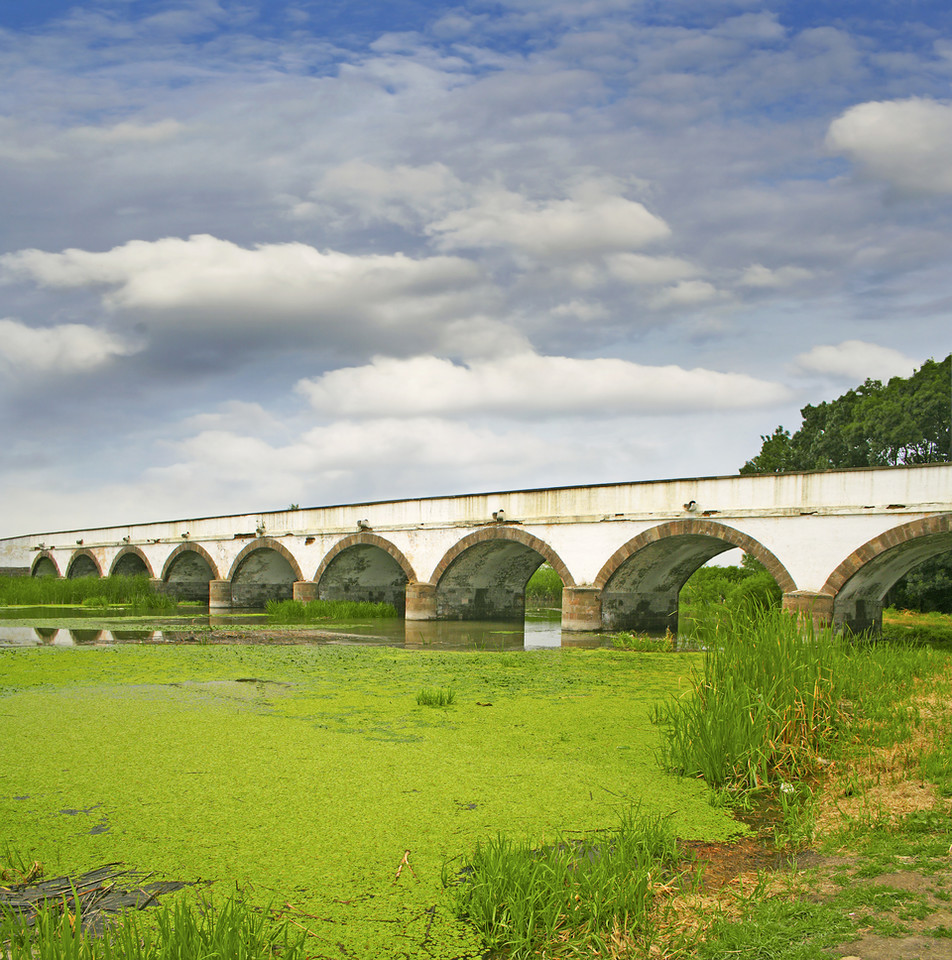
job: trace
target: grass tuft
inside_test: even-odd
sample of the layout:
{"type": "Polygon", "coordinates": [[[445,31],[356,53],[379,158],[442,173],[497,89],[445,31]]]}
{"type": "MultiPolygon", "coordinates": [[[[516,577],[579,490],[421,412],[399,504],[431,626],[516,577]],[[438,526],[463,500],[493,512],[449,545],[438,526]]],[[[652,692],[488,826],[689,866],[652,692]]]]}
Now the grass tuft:
{"type": "Polygon", "coordinates": [[[672,652],[676,646],[676,637],[669,632],[663,636],[654,636],[644,633],[623,632],[610,635],[611,646],[616,649],[637,652],[672,652]]]}
{"type": "Polygon", "coordinates": [[[455,690],[451,688],[441,688],[437,689],[425,688],[418,693],[416,699],[419,706],[442,707],[446,707],[451,705],[455,702],[456,696],[455,690]]]}

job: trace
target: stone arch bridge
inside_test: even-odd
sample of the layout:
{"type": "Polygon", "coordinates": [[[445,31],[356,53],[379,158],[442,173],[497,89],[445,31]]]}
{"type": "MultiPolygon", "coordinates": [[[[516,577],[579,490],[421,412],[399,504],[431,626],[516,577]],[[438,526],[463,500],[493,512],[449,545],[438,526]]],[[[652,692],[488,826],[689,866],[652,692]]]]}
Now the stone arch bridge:
{"type": "Polygon", "coordinates": [[[347,505],[45,533],[0,540],[0,571],[69,577],[145,573],[169,593],[182,598],[207,600],[212,608],[262,605],[267,598],[339,598],[392,602],[409,619],[522,619],[526,583],[539,564],[549,562],[563,580],[563,630],[677,628],[678,590],[700,565],[735,546],[761,560],[782,588],[785,608],[856,631],[879,628],[885,592],[907,571],[928,558],[952,550],[952,463],[908,467],[705,478],[530,490],[347,505]]]}

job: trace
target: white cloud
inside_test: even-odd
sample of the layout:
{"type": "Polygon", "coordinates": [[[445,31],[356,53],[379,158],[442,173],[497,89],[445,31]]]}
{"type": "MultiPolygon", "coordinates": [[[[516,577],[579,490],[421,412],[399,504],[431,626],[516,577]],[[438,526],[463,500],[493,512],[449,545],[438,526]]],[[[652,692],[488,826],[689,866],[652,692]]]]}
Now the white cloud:
{"type": "Polygon", "coordinates": [[[84,126],[73,128],[72,135],[77,138],[109,144],[132,143],[152,144],[172,139],[185,129],[184,125],[171,119],[150,123],[123,122],[105,127],[84,126]]]}
{"type": "MultiPolygon", "coordinates": [[[[262,244],[250,249],[205,234],[184,239],[166,238],[152,242],[132,241],[101,253],[71,248],[59,254],[30,249],[0,256],[0,275],[8,280],[29,280],[52,288],[104,288],[104,306],[139,319],[144,314],[158,320],[150,327],[151,336],[187,329],[192,336],[226,331],[235,340],[221,345],[224,350],[237,347],[241,334],[257,346],[279,345],[293,337],[299,342],[366,350],[367,343],[390,352],[417,352],[423,345],[453,349],[453,331],[461,332],[457,322],[471,317],[477,300],[485,294],[477,266],[466,259],[444,256],[416,259],[400,254],[355,256],[334,251],[321,251],[302,243],[262,244]]],[[[471,335],[479,335],[486,325],[476,321],[471,335]]]]}
{"type": "Polygon", "coordinates": [[[871,176],[882,179],[900,190],[912,193],[940,194],[952,193],[952,103],[917,97],[901,100],[865,102],[850,108],[831,123],[827,136],[827,146],[835,152],[844,154],[862,167],[871,176]]]}
{"type": "Polygon", "coordinates": [[[487,188],[477,192],[477,202],[468,208],[454,211],[428,228],[443,248],[509,247],[538,258],[582,257],[641,248],[670,235],[671,229],[661,218],[648,211],[643,204],[583,184],[571,198],[535,202],[502,187],[487,188]]]}
{"type": "Polygon", "coordinates": [[[714,409],[734,409],[782,403],[790,396],[784,386],[744,375],[670,366],[651,367],[616,359],[577,359],[524,352],[463,365],[431,356],[400,360],[377,356],[370,365],[333,370],[316,379],[300,381],[298,388],[321,414],[346,417],[417,416],[436,414],[444,416],[495,415],[514,419],[585,415],[661,414],[714,409]]]}
{"type": "Polygon", "coordinates": [[[607,264],[610,274],[617,279],[633,285],[649,285],[669,283],[693,277],[699,272],[697,267],[684,259],[662,256],[656,257],[632,253],[619,253],[607,257],[607,264]]]}
{"type": "Polygon", "coordinates": [[[684,307],[690,307],[724,298],[724,294],[712,284],[703,280],[696,279],[681,281],[673,286],[661,290],[651,298],[650,305],[655,308],[684,307]]]}
{"type": "Polygon", "coordinates": [[[397,223],[410,224],[443,214],[451,200],[461,196],[463,185],[447,166],[438,162],[417,166],[402,164],[384,167],[358,159],[336,166],[327,171],[311,195],[314,202],[311,207],[318,212],[326,204],[351,206],[367,216],[391,220],[397,223]]]}
{"type": "Polygon", "coordinates": [[[33,328],[11,318],[0,319],[0,368],[15,375],[36,372],[51,372],[55,373],[84,372],[103,366],[115,357],[126,356],[136,352],[136,347],[105,331],[80,324],[67,324],[43,328],[33,328]]]}
{"type": "Polygon", "coordinates": [[[772,269],[759,264],[753,264],[745,269],[739,281],[741,286],[769,289],[782,288],[813,277],[813,272],[803,268],[788,266],[772,269]]]}
{"type": "Polygon", "coordinates": [[[817,373],[855,382],[861,382],[867,379],[887,380],[895,376],[909,376],[920,364],[896,350],[857,340],[849,340],[836,345],[819,345],[807,352],[797,356],[796,362],[802,370],[812,373],[817,373]]]}

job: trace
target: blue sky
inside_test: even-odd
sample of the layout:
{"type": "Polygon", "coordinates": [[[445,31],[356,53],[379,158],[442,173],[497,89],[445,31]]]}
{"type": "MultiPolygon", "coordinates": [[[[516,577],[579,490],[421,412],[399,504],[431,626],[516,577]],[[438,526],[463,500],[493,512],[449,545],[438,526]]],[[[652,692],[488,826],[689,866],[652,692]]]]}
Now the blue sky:
{"type": "Polygon", "coordinates": [[[795,428],[801,405],[833,397],[865,379],[903,375],[950,350],[952,166],[952,16],[942,3],[666,2],[522,0],[464,4],[150,2],[40,3],[0,8],[0,423],[7,455],[0,464],[0,536],[59,527],[494,489],[734,473],[779,422],[795,428]]]}

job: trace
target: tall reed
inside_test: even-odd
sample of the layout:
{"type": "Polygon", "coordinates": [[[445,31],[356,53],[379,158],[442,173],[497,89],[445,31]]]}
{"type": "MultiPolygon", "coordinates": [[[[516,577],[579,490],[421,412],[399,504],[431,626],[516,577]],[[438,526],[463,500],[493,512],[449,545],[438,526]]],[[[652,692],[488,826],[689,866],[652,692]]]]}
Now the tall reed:
{"type": "Polygon", "coordinates": [[[457,915],[472,922],[480,932],[489,951],[505,950],[515,960],[533,955],[540,946],[553,941],[585,942],[588,948],[604,945],[613,928],[637,932],[647,921],[657,883],[661,882],[677,859],[675,841],[664,820],[625,813],[618,828],[601,834],[597,841],[561,840],[555,844],[536,848],[502,835],[478,844],[468,865],[454,878],[450,878],[448,866],[444,868],[444,882],[450,887],[457,915]]]}
{"type": "Polygon", "coordinates": [[[154,598],[160,597],[146,575],[130,576],[87,577],[72,579],[48,577],[39,578],[23,577],[0,577],[0,603],[8,605],[76,605],[99,597],[108,604],[135,603],[145,606],[154,598]]]}
{"type": "Polygon", "coordinates": [[[256,910],[232,896],[218,907],[213,901],[195,905],[184,899],[158,908],[147,923],[140,914],[126,913],[109,923],[101,935],[95,935],[84,928],[78,902],[51,903],[40,908],[31,927],[9,909],[0,913],[0,955],[10,960],[213,960],[304,960],[304,937],[292,935],[286,922],[275,922],[266,911],[256,910]]]}
{"type": "Polygon", "coordinates": [[[266,602],[266,611],[271,622],[281,624],[293,624],[332,620],[374,619],[398,617],[394,606],[388,603],[378,603],[358,601],[330,600],[314,600],[306,603],[298,600],[285,600],[279,601],[271,599],[266,602]]]}
{"type": "Polygon", "coordinates": [[[734,610],[723,606],[695,624],[695,636],[705,649],[703,669],[693,671],[689,693],[655,707],[655,720],[666,728],[662,744],[662,761],[668,769],[686,776],[701,776],[716,788],[729,784],[755,789],[777,779],[800,779],[816,767],[817,759],[832,746],[846,718],[848,692],[853,686],[850,645],[827,629],[817,629],[777,609],[734,610]]]}

